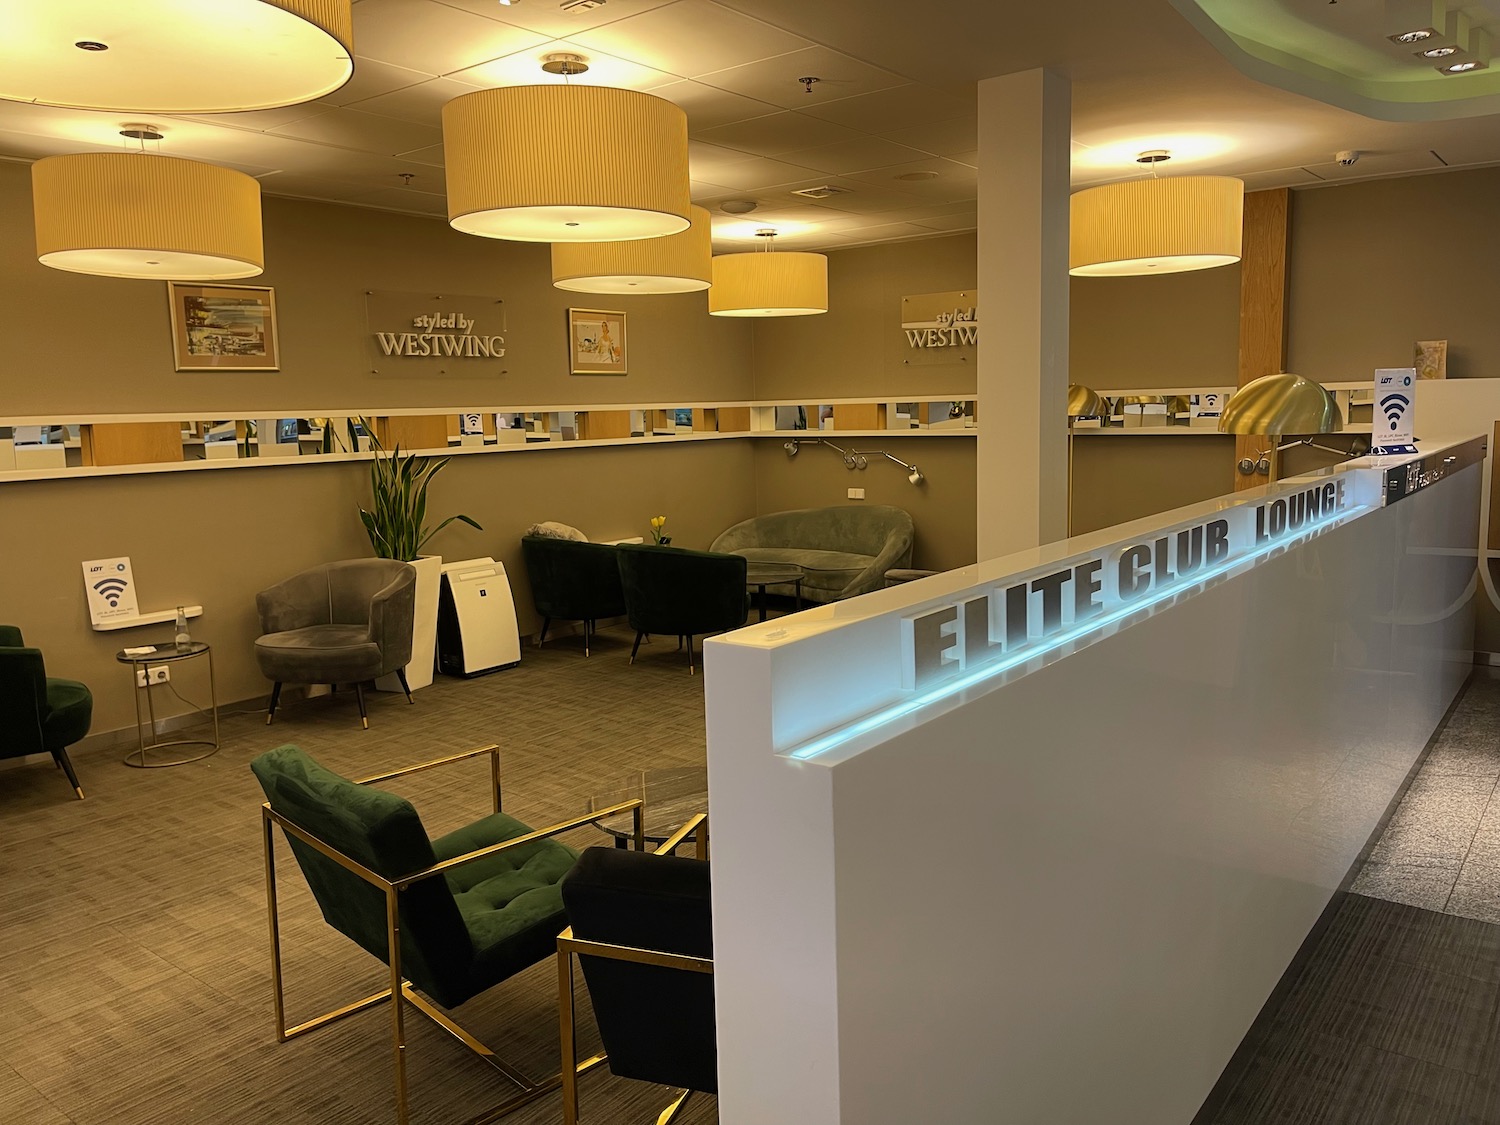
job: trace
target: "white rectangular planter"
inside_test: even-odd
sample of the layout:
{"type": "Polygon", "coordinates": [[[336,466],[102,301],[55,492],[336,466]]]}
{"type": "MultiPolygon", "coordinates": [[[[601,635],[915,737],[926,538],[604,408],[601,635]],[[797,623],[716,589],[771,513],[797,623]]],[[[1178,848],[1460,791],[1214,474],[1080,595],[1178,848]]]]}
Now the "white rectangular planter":
{"type": "MultiPolygon", "coordinates": [[[[423,556],[411,563],[417,572],[412,654],[405,673],[412,692],[430,685],[434,677],[437,613],[442,565],[441,555],[423,556]]],[[[377,679],[376,686],[379,690],[399,692],[402,688],[394,673],[377,679]]]]}

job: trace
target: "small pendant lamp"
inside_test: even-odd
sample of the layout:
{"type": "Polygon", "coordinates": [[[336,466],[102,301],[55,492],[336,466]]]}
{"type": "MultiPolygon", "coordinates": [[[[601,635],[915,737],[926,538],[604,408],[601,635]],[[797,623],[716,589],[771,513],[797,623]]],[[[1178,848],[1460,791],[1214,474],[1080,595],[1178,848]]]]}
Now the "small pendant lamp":
{"type": "Polygon", "coordinates": [[[72,0],[0,0],[0,98],[70,108],[171,113],[207,113],[271,108],[307,102],[341,88],[353,74],[351,0],[72,0]]]}
{"type": "MultiPolygon", "coordinates": [[[[479,90],[453,99],[442,108],[449,223],[463,233],[520,241],[593,242],[654,238],[678,233],[690,227],[687,118],[679,106],[655,95],[612,87],[580,85],[530,85],[479,90]]],[[[580,59],[557,73],[579,73],[580,59]]]]}
{"type": "Polygon", "coordinates": [[[259,182],[248,175],[215,165],[147,153],[109,152],[53,156],[32,164],[33,202],[38,260],[45,265],[67,271],[113,277],[185,280],[220,280],[258,276],[264,269],[259,182]]]}
{"type": "MultiPolygon", "coordinates": [[[[1070,198],[1070,273],[1077,276],[1124,276],[1180,272],[1217,267],[1241,260],[1244,186],[1238,178],[1215,176],[1181,176],[1158,178],[1153,177],[1080,190],[1070,198]]],[[[1163,150],[1142,153],[1137,161],[1153,165],[1171,158],[1163,150]]]]}
{"type": "Polygon", "coordinates": [[[711,217],[705,208],[690,206],[691,225],[686,231],[657,238],[595,243],[554,243],[551,248],[553,285],[561,289],[578,292],[625,294],[681,293],[708,289],[712,282],[711,217]]]}
{"type": "Polygon", "coordinates": [[[709,292],[709,313],[717,316],[764,317],[820,314],[828,311],[827,257],[821,254],[802,252],[770,252],[776,230],[767,228],[756,232],[766,243],[766,251],[719,255],[713,258],[713,285],[709,292]]]}

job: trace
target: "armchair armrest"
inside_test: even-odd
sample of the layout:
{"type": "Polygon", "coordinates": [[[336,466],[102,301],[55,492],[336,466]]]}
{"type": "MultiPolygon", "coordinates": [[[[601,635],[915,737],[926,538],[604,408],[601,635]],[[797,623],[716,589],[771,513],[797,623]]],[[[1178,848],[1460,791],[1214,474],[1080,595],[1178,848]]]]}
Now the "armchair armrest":
{"type": "Polygon", "coordinates": [[[839,595],[841,599],[872,591],[882,587],[884,574],[891,568],[909,564],[913,545],[912,535],[904,532],[890,535],[874,560],[852,580],[839,595]]]}

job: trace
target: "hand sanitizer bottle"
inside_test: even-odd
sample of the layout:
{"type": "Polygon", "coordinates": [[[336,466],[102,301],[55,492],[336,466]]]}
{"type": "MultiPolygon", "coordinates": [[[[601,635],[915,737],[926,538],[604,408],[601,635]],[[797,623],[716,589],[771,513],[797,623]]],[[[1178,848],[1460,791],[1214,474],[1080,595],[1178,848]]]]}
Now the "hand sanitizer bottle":
{"type": "Polygon", "coordinates": [[[176,646],[180,649],[184,649],[192,645],[184,606],[178,606],[176,613],[175,640],[176,646]]]}

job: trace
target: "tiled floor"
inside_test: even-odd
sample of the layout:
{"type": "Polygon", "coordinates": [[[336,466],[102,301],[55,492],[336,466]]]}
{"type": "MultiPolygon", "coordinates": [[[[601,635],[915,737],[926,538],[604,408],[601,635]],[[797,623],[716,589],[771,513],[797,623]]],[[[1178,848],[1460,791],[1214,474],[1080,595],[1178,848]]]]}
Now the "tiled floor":
{"type": "Polygon", "coordinates": [[[1492,923],[1500,923],[1500,770],[1500,669],[1478,667],[1465,695],[1451,717],[1351,890],[1359,894],[1492,923]]]}

